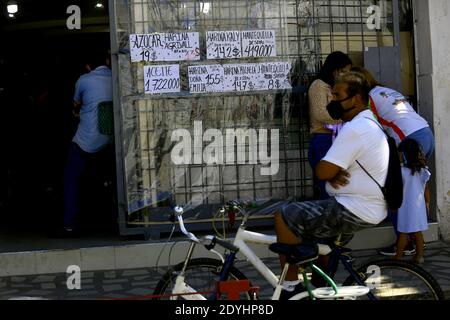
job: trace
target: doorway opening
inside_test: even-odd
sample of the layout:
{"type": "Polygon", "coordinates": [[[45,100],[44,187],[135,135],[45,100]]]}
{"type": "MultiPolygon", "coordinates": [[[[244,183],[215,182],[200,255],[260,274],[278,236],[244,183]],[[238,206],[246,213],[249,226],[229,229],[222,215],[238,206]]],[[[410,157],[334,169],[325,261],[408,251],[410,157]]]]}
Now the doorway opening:
{"type": "MultiPolygon", "coordinates": [[[[18,11],[12,16],[7,11],[6,2],[2,3],[0,18],[0,33],[3,44],[0,49],[0,104],[2,108],[1,140],[2,154],[0,165],[0,238],[28,235],[38,235],[50,235],[61,224],[63,216],[63,178],[69,147],[78,125],[78,120],[72,115],[73,99],[76,81],[85,71],[86,60],[94,53],[108,51],[110,44],[108,1],[39,1],[23,0],[18,3],[18,11]],[[80,29],[68,29],[68,19],[80,18],[80,29]],[[75,4],[80,11],[72,11],[67,9],[75,4]]],[[[80,220],[87,234],[116,234],[115,207],[111,184],[105,184],[106,178],[93,164],[86,172],[89,181],[82,181],[80,220]]]]}

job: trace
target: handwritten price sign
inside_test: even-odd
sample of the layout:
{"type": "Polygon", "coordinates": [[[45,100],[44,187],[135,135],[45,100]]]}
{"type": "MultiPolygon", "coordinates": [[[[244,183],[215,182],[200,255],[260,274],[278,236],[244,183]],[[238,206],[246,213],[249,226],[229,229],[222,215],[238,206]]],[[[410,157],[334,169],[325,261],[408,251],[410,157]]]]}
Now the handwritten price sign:
{"type": "Polygon", "coordinates": [[[154,94],[169,93],[180,92],[180,78],[179,65],[160,65],[156,66],[145,66],[144,71],[145,93],[148,94],[154,94]]]}
{"type": "Polygon", "coordinates": [[[148,62],[165,61],[181,61],[200,60],[199,38],[199,34],[194,32],[186,33],[165,33],[143,34],[134,34],[130,35],[130,49],[132,62],[137,62],[144,61],[148,62]]]}
{"type": "Polygon", "coordinates": [[[275,57],[277,56],[276,49],[275,30],[256,30],[254,31],[242,31],[242,43],[243,57],[246,58],[275,57]]]}
{"type": "Polygon", "coordinates": [[[219,65],[215,65],[193,66],[189,67],[189,84],[191,93],[226,92],[270,91],[275,90],[292,89],[289,79],[289,75],[291,67],[291,63],[287,62],[274,62],[272,63],[237,64],[219,65]]]}
{"type": "Polygon", "coordinates": [[[241,31],[213,31],[206,33],[207,53],[207,59],[234,59],[242,57],[241,35],[241,31]]]}

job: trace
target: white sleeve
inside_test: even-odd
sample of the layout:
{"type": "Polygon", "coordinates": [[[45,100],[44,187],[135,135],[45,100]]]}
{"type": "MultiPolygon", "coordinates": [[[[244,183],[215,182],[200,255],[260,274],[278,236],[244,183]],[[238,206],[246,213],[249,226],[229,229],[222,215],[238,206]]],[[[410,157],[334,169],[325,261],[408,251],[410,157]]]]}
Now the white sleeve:
{"type": "Polygon", "coordinates": [[[332,146],[326,155],[322,160],[332,163],[346,170],[359,158],[362,153],[364,146],[363,142],[358,133],[357,133],[349,126],[345,126],[339,133],[337,137],[332,146]]]}

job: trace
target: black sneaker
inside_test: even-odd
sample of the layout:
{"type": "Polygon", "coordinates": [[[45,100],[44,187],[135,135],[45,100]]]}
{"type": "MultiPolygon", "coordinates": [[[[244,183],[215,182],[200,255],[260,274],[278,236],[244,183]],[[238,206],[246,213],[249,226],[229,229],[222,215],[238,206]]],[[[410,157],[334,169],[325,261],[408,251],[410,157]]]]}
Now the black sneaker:
{"type": "Polygon", "coordinates": [[[293,291],[288,291],[283,289],[280,294],[279,300],[288,300],[294,296],[300,293],[307,291],[307,290],[303,284],[303,283],[299,282],[301,283],[297,284],[293,291]]]}
{"type": "MultiPolygon", "coordinates": [[[[380,255],[389,256],[395,256],[396,254],[396,246],[395,244],[390,246],[379,250],[378,252],[380,255]]],[[[410,256],[415,254],[416,252],[416,250],[413,244],[408,244],[405,248],[403,252],[405,256],[410,256]]]]}

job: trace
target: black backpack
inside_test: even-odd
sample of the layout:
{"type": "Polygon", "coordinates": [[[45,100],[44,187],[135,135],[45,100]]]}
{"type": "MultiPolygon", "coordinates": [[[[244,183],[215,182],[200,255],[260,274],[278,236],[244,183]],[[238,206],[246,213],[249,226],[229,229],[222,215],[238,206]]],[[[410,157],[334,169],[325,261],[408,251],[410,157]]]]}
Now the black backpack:
{"type": "Polygon", "coordinates": [[[367,119],[374,121],[386,135],[389,147],[389,157],[388,172],[384,188],[378,183],[360,163],[356,161],[358,164],[366,173],[378,186],[381,190],[387,203],[388,209],[392,211],[397,211],[401,207],[403,200],[403,182],[401,170],[400,160],[398,155],[396,143],[394,139],[388,135],[378,122],[372,119],[368,118],[367,119]]]}

